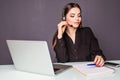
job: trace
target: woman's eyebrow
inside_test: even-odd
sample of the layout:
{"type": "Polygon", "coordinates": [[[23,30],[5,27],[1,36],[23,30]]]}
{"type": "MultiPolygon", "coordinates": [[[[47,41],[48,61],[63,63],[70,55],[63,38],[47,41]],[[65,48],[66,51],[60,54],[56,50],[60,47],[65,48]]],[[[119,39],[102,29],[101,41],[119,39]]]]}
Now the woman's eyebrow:
{"type": "Polygon", "coordinates": [[[82,15],[80,13],[76,14],[72,13],[70,14],[71,16],[74,15],[72,16],[77,15],[82,15]]]}

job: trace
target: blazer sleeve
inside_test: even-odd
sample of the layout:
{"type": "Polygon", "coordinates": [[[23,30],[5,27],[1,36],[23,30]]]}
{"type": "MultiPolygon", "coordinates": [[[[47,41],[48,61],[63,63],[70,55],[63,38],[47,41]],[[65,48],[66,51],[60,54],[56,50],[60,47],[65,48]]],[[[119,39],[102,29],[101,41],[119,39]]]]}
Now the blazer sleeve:
{"type": "Polygon", "coordinates": [[[65,43],[63,38],[59,39],[57,38],[56,44],[54,48],[55,54],[56,52],[56,57],[58,62],[67,62],[68,60],[68,56],[66,52],[66,48],[65,43]]]}
{"type": "Polygon", "coordinates": [[[92,59],[94,60],[95,56],[98,55],[102,56],[105,61],[106,59],[102,51],[99,46],[98,40],[97,39],[94,35],[91,29],[89,27],[90,36],[91,34],[90,43],[90,51],[92,59]]]}

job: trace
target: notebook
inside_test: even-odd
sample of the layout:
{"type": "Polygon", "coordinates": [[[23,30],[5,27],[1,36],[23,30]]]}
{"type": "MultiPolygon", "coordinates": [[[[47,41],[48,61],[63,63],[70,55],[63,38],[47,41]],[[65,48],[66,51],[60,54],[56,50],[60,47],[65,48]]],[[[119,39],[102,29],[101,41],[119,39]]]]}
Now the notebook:
{"type": "Polygon", "coordinates": [[[91,63],[84,63],[86,64],[81,64],[73,65],[73,68],[82,74],[82,75],[87,76],[99,76],[113,73],[114,71],[115,70],[104,66],[102,67],[98,67],[95,65],[91,65],[91,63]]]}
{"type": "Polygon", "coordinates": [[[12,59],[16,69],[22,71],[30,72],[35,73],[46,75],[54,76],[54,75],[59,73],[71,67],[71,66],[59,64],[52,64],[52,61],[51,60],[49,51],[48,46],[46,41],[39,41],[23,40],[7,40],[8,49],[9,49],[12,59]]]}

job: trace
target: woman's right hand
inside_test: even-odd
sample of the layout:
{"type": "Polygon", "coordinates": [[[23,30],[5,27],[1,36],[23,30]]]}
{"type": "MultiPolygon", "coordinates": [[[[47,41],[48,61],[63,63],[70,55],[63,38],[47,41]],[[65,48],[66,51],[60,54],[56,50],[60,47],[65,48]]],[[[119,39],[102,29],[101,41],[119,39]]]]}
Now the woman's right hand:
{"type": "Polygon", "coordinates": [[[66,21],[62,21],[57,25],[58,27],[58,36],[57,34],[58,39],[61,39],[64,32],[67,26],[68,25],[66,21]]]}

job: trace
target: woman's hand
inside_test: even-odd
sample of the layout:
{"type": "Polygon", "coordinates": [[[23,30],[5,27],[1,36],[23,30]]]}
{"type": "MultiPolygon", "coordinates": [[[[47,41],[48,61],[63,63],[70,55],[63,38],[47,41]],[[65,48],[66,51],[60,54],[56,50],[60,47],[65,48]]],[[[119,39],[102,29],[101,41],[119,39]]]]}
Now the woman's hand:
{"type": "Polygon", "coordinates": [[[104,58],[103,60],[102,56],[96,55],[94,61],[94,62],[96,65],[96,66],[100,67],[104,65],[104,58]]]}
{"type": "Polygon", "coordinates": [[[62,21],[57,25],[58,27],[58,37],[57,35],[58,39],[61,39],[64,32],[67,26],[68,25],[66,21],[62,21]]]}

